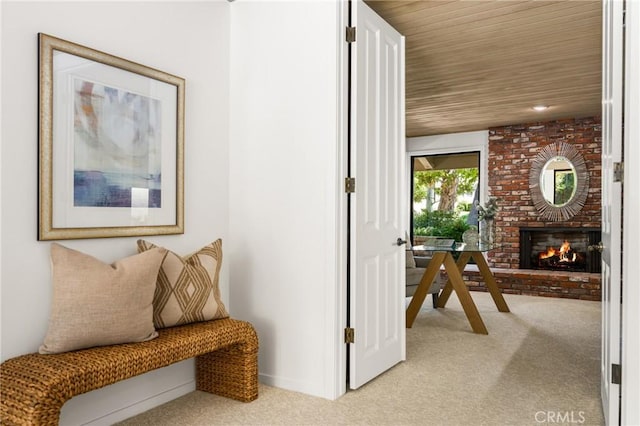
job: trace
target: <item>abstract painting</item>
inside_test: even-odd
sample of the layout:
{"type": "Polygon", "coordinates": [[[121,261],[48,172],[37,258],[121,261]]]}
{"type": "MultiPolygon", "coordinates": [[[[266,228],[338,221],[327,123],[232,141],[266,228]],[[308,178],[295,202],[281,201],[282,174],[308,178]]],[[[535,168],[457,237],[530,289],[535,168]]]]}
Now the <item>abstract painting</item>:
{"type": "Polygon", "coordinates": [[[88,81],[76,79],[74,87],[74,206],[112,207],[138,207],[161,208],[161,154],[160,135],[161,105],[158,100],[88,81]],[[142,192],[148,196],[143,199],[133,199],[132,194],[142,192]]]}
{"type": "Polygon", "coordinates": [[[39,39],[39,195],[38,240],[49,240],[179,234],[184,232],[184,104],[185,80],[177,76],[90,48],[41,33],[39,39]]]}

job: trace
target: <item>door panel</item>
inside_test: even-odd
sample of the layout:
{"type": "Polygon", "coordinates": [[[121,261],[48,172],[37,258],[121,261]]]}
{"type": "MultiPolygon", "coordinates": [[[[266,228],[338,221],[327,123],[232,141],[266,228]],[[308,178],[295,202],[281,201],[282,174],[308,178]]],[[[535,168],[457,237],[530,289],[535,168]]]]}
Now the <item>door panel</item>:
{"type": "Polygon", "coordinates": [[[403,186],[405,141],[404,134],[404,38],[361,1],[353,1],[352,9],[356,30],[356,42],[351,44],[352,88],[351,94],[352,120],[351,175],[356,178],[356,191],[351,196],[351,231],[350,324],[355,330],[355,342],[350,349],[350,387],[355,389],[404,359],[405,344],[404,307],[405,277],[405,246],[395,244],[399,237],[404,238],[406,228],[405,207],[406,190],[403,186]]]}
{"type": "Polygon", "coordinates": [[[637,279],[640,275],[640,264],[637,259],[638,243],[640,236],[640,224],[635,213],[640,211],[640,192],[636,188],[640,187],[640,143],[640,82],[640,1],[626,1],[625,6],[625,73],[624,94],[625,98],[624,127],[624,160],[626,164],[623,184],[628,190],[624,192],[623,210],[632,214],[623,215],[623,235],[624,246],[623,250],[622,323],[621,335],[622,347],[621,359],[622,363],[621,406],[621,425],[640,425],[640,352],[640,323],[637,316],[640,311],[640,286],[637,279]]]}
{"type": "Polygon", "coordinates": [[[611,364],[620,364],[621,292],[621,215],[622,183],[613,181],[613,164],[622,160],[622,128],[623,124],[622,111],[623,104],[622,91],[623,72],[622,63],[623,51],[622,36],[623,2],[618,0],[603,0],[603,98],[602,121],[602,240],[604,248],[602,254],[602,345],[601,368],[601,393],[604,415],[608,425],[619,425],[619,404],[620,386],[612,383],[611,364]]]}

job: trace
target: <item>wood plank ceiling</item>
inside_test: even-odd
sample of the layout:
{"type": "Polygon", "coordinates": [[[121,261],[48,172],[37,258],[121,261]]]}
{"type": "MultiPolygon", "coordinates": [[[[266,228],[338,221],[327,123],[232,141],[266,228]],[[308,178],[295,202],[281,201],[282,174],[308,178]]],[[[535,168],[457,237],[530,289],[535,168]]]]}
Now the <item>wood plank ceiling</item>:
{"type": "Polygon", "coordinates": [[[482,130],[497,126],[600,115],[601,105],[601,2],[597,0],[524,1],[516,0],[423,0],[417,1],[395,0],[367,0],[367,4],[406,37],[406,132],[408,137],[482,130]],[[532,107],[540,104],[550,106],[545,112],[535,112],[532,107]]]}

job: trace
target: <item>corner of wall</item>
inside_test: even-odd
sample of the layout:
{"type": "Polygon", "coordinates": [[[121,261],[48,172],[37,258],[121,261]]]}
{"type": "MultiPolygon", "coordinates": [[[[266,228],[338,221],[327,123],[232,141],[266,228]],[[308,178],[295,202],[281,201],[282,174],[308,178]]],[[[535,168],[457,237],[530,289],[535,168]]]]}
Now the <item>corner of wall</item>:
{"type": "Polygon", "coordinates": [[[336,269],[336,169],[338,112],[336,104],[337,84],[336,16],[339,2],[238,2],[231,6],[231,61],[230,232],[231,238],[230,257],[231,301],[237,315],[253,323],[261,340],[267,342],[260,350],[261,380],[272,385],[313,395],[331,398],[334,394],[336,349],[327,345],[337,336],[333,325],[336,321],[335,290],[336,269]]]}

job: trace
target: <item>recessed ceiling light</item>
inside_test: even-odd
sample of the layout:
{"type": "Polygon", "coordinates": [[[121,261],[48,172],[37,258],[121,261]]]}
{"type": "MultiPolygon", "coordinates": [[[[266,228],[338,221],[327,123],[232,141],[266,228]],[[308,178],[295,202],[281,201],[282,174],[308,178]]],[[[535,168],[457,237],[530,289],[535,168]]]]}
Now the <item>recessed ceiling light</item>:
{"type": "Polygon", "coordinates": [[[548,109],[548,106],[544,105],[537,105],[533,107],[534,110],[539,112],[548,109]]]}

